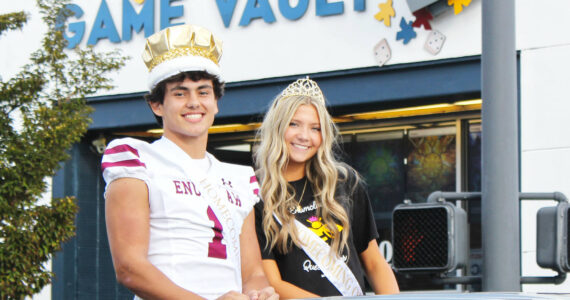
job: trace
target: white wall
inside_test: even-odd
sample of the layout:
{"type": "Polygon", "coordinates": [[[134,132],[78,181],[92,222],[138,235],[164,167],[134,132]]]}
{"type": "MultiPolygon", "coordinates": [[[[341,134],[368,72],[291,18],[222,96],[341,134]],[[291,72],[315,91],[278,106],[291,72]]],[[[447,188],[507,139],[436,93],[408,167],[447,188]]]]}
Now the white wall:
{"type": "MultiPolygon", "coordinates": [[[[367,0],[365,12],[353,11],[353,0],[338,0],[329,2],[344,2],[344,14],[324,17],[315,16],[315,1],[311,0],[306,14],[298,20],[291,21],[283,17],[278,8],[278,0],[269,0],[277,21],[268,25],[261,19],[253,20],[247,27],[237,26],[247,1],[239,0],[229,28],[224,27],[215,0],[181,0],[172,4],[185,6],[184,17],[171,21],[175,23],[194,23],[209,28],[224,41],[224,52],[221,63],[225,79],[229,82],[335,70],[375,66],[373,46],[385,37],[392,50],[392,57],[388,64],[422,61],[479,54],[481,50],[480,0],[473,0],[471,5],[455,16],[451,8],[431,21],[431,25],[447,37],[441,52],[434,56],[423,49],[428,32],[422,28],[416,29],[417,37],[405,45],[401,41],[396,41],[396,35],[400,28],[400,19],[404,16],[408,21],[413,18],[405,0],[393,0],[393,6],[396,13],[389,28],[373,17],[379,11],[378,4],[387,0],[367,0]]],[[[102,39],[96,46],[96,50],[122,49],[124,54],[131,56],[132,60],[115,76],[117,88],[107,94],[145,91],[146,69],[140,58],[144,45],[144,33],[133,35],[132,41],[114,44],[102,39]]],[[[0,64],[12,72],[26,56],[22,55],[38,46],[35,32],[39,28],[33,23],[21,33],[10,33],[1,37],[0,49],[4,50],[9,44],[17,43],[20,47],[11,50],[14,55],[0,57],[0,64]]],[[[74,0],[86,12],[81,19],[69,21],[85,21],[87,28],[82,44],[85,45],[99,7],[101,0],[74,0]]],[[[118,32],[121,33],[122,0],[107,0],[118,32]]],[[[16,4],[2,5],[0,13],[29,7],[33,0],[20,0],[16,4]]],[[[158,16],[155,16],[155,28],[159,29],[158,16]]],[[[132,0],[133,7],[141,7],[132,0]]],[[[158,0],[155,12],[159,14],[158,0]]]]}
{"type": "MultiPolygon", "coordinates": [[[[570,198],[570,135],[567,122],[570,105],[568,93],[570,62],[570,37],[564,29],[570,27],[570,21],[567,17],[570,12],[570,1],[561,0],[548,1],[516,0],[517,44],[521,52],[520,94],[521,104],[521,191],[526,192],[547,192],[560,191],[570,198]]],[[[521,206],[522,254],[522,271],[524,276],[555,276],[555,272],[540,268],[536,263],[536,212],[540,207],[557,205],[554,201],[523,201],[521,206]]],[[[523,291],[537,291],[566,292],[570,291],[570,280],[567,279],[562,285],[524,285],[523,291]]]]}
{"type": "Polygon", "coordinates": [[[23,1],[4,1],[0,7],[0,14],[20,11],[24,11],[28,13],[28,21],[22,30],[10,31],[5,31],[0,37],[0,64],[0,76],[4,82],[6,81],[19,71],[22,65],[29,63],[29,57],[32,52],[41,46],[40,41],[44,26],[35,6],[35,1],[29,0],[23,1]]]}
{"type": "MultiPolygon", "coordinates": [[[[526,192],[547,192],[560,191],[570,198],[570,134],[568,130],[568,112],[570,112],[570,104],[568,93],[570,62],[570,41],[566,44],[525,50],[521,52],[521,191],[526,192]]],[[[556,202],[522,201],[522,243],[523,275],[553,276],[554,272],[539,268],[536,264],[536,212],[540,206],[555,206],[556,202]]],[[[570,291],[570,279],[560,286],[526,285],[523,290],[530,291],[551,291],[566,292],[570,291]]]]}

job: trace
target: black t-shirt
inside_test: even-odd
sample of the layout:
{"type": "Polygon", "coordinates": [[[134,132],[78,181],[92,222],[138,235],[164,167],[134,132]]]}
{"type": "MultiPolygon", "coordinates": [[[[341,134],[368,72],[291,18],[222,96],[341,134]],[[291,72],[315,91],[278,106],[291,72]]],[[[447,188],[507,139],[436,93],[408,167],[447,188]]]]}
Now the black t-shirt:
{"type": "MultiPolygon", "coordinates": [[[[320,296],[334,296],[341,295],[334,285],[329,281],[318,267],[306,254],[302,249],[295,246],[284,256],[276,247],[271,251],[265,248],[266,240],[262,226],[263,202],[259,201],[255,207],[256,228],[259,244],[261,248],[262,259],[268,259],[275,260],[280,271],[282,279],[299,287],[320,296]]],[[[351,232],[348,239],[350,257],[347,259],[346,250],[343,254],[343,258],[357,279],[363,291],[365,291],[364,274],[358,255],[366,250],[370,241],[379,237],[377,232],[368,195],[363,185],[359,184],[352,193],[350,179],[349,182],[339,181],[337,190],[334,198],[341,199],[349,199],[340,201],[348,212],[351,226],[351,232]],[[349,197],[340,196],[345,195],[349,197]]],[[[313,192],[311,187],[308,183],[299,208],[294,211],[297,220],[317,234],[330,245],[331,238],[319,221],[319,216],[315,216],[316,212],[316,204],[313,198],[313,192]]],[[[305,178],[290,183],[295,189],[297,196],[302,194],[305,178]]]]}

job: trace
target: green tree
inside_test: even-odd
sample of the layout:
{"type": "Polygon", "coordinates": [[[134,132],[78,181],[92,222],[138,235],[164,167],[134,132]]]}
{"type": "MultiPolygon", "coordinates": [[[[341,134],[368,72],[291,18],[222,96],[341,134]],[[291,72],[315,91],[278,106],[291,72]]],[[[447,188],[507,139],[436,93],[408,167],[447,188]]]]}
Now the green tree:
{"type": "MultiPolygon", "coordinates": [[[[92,109],[86,104],[85,97],[99,90],[112,88],[107,74],[122,67],[127,59],[118,52],[97,53],[92,48],[65,50],[67,43],[63,34],[65,19],[72,14],[65,8],[70,0],[37,0],[37,5],[47,29],[40,48],[31,55],[31,63],[22,67],[20,72],[6,81],[0,78],[0,290],[0,299],[18,299],[35,294],[50,282],[53,274],[47,270],[45,265],[55,251],[59,250],[63,242],[75,234],[74,220],[78,208],[73,197],[52,199],[51,205],[39,205],[38,201],[46,189],[45,178],[54,175],[61,162],[68,158],[68,151],[73,144],[79,141],[86,131],[90,122],[89,116],[92,109]]],[[[0,36],[4,31],[23,28],[28,16],[23,12],[0,15],[0,36]]]]}

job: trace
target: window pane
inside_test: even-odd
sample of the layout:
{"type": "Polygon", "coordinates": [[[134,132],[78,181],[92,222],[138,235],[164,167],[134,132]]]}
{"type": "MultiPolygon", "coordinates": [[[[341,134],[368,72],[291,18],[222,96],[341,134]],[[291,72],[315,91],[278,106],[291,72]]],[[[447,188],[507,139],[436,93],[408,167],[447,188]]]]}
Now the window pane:
{"type": "Polygon", "coordinates": [[[406,198],[410,199],[414,202],[425,202],[429,194],[434,191],[456,191],[456,155],[455,146],[456,142],[455,131],[455,127],[440,128],[426,129],[410,131],[408,139],[409,150],[407,156],[406,189],[406,198]]]}

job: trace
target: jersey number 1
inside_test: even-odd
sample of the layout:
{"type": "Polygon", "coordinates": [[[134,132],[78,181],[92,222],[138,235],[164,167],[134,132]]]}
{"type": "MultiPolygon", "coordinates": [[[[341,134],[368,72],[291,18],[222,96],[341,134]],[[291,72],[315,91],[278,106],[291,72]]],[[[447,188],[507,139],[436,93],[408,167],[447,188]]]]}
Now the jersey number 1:
{"type": "Polygon", "coordinates": [[[217,217],[214,213],[210,206],[208,206],[207,213],[209,219],[214,222],[214,227],[212,228],[214,232],[214,236],[212,241],[208,245],[208,257],[223,259],[227,259],[226,245],[222,244],[223,235],[222,232],[223,228],[217,217]]]}

